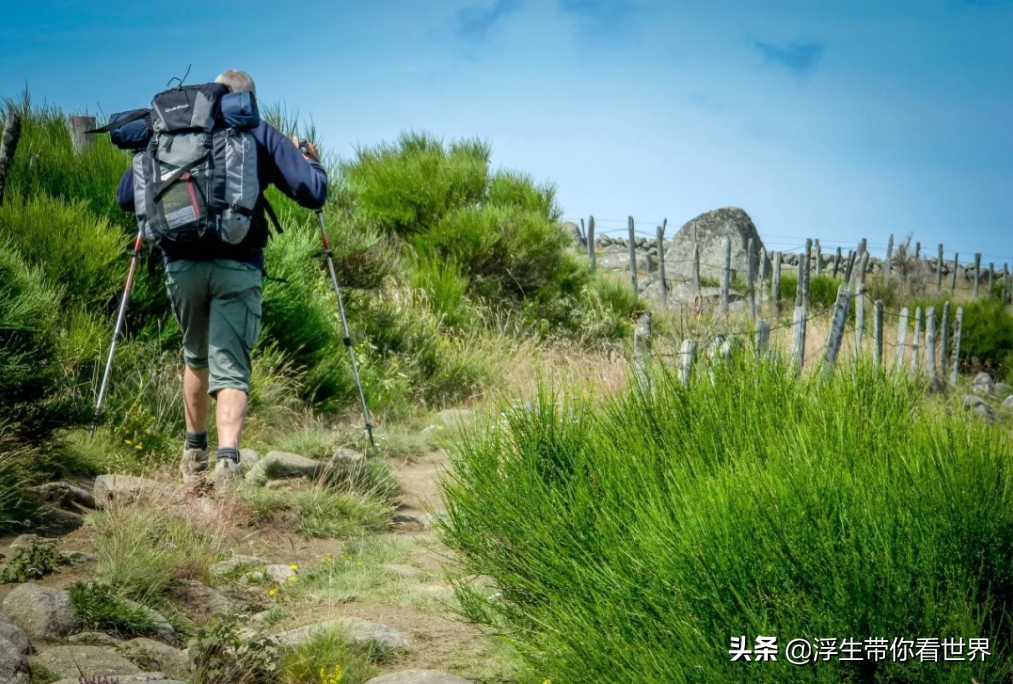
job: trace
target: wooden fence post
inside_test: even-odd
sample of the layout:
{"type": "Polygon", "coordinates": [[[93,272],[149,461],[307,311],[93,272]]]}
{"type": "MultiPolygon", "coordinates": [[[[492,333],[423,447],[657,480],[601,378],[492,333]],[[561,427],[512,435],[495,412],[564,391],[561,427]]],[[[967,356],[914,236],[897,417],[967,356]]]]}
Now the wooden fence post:
{"type": "Polygon", "coordinates": [[[595,221],[593,215],[589,217],[588,224],[588,234],[587,245],[589,265],[592,274],[596,268],[595,241],[595,221]]]}
{"type": "Polygon", "coordinates": [[[832,375],[835,365],[837,356],[843,339],[851,293],[848,285],[840,285],[838,291],[830,334],[824,360],[824,371],[827,376],[832,375]]]}
{"type": "Polygon", "coordinates": [[[631,283],[633,291],[636,295],[639,291],[638,286],[638,278],[636,260],[636,246],[635,225],[633,217],[629,215],[628,220],[629,244],[629,252],[631,272],[631,283]]]}
{"type": "Polygon", "coordinates": [[[679,378],[681,383],[685,386],[689,384],[693,367],[695,362],[697,348],[697,344],[696,340],[686,339],[682,342],[679,361],[679,378]]]}
{"type": "Polygon", "coordinates": [[[769,341],[771,329],[771,324],[769,319],[763,318],[757,320],[755,331],[755,351],[757,357],[761,357],[767,353],[769,348],[769,341]]]}
{"type": "Polygon", "coordinates": [[[815,275],[819,278],[822,274],[822,255],[821,246],[818,238],[815,242],[815,257],[816,261],[815,266],[815,275]]]}
{"type": "Polygon", "coordinates": [[[986,293],[986,297],[990,297],[993,288],[994,268],[994,263],[989,263],[988,276],[987,280],[988,284],[987,292],[986,293]]]}
{"type": "Polygon", "coordinates": [[[840,245],[836,249],[832,270],[832,276],[834,279],[838,279],[839,269],[840,265],[842,256],[842,251],[840,245]]]}
{"type": "Polygon", "coordinates": [[[950,302],[946,301],[943,307],[942,316],[939,329],[940,343],[939,367],[944,379],[946,375],[947,359],[948,339],[947,335],[949,322],[950,306],[950,302]]]}
{"type": "Polygon", "coordinates": [[[691,268],[692,266],[692,285],[695,294],[699,295],[701,290],[700,267],[700,253],[698,241],[694,241],[693,247],[691,268]]]}
{"type": "Polygon", "coordinates": [[[937,296],[941,296],[942,286],[944,255],[944,246],[941,242],[938,246],[938,258],[936,268],[936,272],[937,296]]]}
{"type": "Polygon", "coordinates": [[[873,331],[874,339],[874,361],[877,366],[883,364],[883,329],[884,305],[881,300],[876,300],[874,304],[874,327],[873,331]]]}
{"type": "Polygon", "coordinates": [[[920,260],[921,256],[921,245],[919,240],[917,243],[916,241],[915,254],[915,261],[920,260]]]}
{"type": "Polygon", "coordinates": [[[721,287],[721,298],[720,311],[723,316],[727,317],[729,312],[730,263],[730,254],[731,246],[729,237],[725,237],[722,242],[723,256],[722,276],[721,287]]]}
{"type": "Polygon", "coordinates": [[[2,136],[0,140],[0,206],[3,202],[10,172],[20,137],[21,131],[21,117],[17,112],[11,111],[6,115],[2,136]]]}
{"type": "Polygon", "coordinates": [[[664,225],[657,227],[657,244],[659,267],[659,272],[661,285],[662,301],[663,308],[667,308],[668,288],[668,284],[666,278],[665,257],[664,236],[667,223],[667,219],[665,219],[664,225]]]}
{"type": "Polygon", "coordinates": [[[755,279],[755,272],[753,254],[754,240],[751,236],[747,241],[747,297],[750,310],[750,315],[754,320],[756,316],[755,279]]]}
{"type": "Polygon", "coordinates": [[[959,373],[959,351],[961,338],[963,311],[962,307],[957,307],[954,323],[954,329],[950,380],[950,384],[955,387],[957,385],[959,373]]]}
{"type": "Polygon", "coordinates": [[[936,362],[936,331],[935,308],[931,306],[926,309],[925,315],[926,323],[925,343],[926,359],[926,367],[928,371],[930,386],[933,390],[938,389],[938,380],[936,362]]]}
{"type": "Polygon", "coordinates": [[[782,252],[778,251],[774,253],[772,266],[771,289],[771,299],[773,303],[774,315],[775,320],[780,318],[782,310],[780,293],[782,252]]]}
{"type": "Polygon", "coordinates": [[[898,325],[897,336],[897,347],[895,367],[899,371],[903,370],[905,350],[909,313],[906,307],[901,309],[898,325]]]}
{"type": "Polygon", "coordinates": [[[884,286],[889,287],[891,271],[894,242],[894,236],[892,233],[889,237],[886,258],[883,263],[883,282],[884,286]]]}
{"type": "Polygon", "coordinates": [[[862,238],[859,245],[859,255],[867,252],[867,238],[862,238]]]}
{"type": "Polygon", "coordinates": [[[865,271],[869,257],[869,254],[865,251],[858,260],[858,270],[853,274],[858,285],[852,285],[851,288],[856,294],[855,343],[855,355],[856,359],[861,355],[863,345],[865,324],[865,300],[867,288],[865,280],[865,271]]]}
{"type": "Polygon", "coordinates": [[[912,352],[910,368],[913,374],[918,372],[919,361],[920,343],[922,319],[922,311],[920,306],[916,307],[914,332],[912,340],[912,352]]]}
{"type": "Polygon", "coordinates": [[[634,367],[635,373],[639,380],[644,382],[648,381],[651,358],[651,340],[652,324],[650,312],[644,311],[639,313],[635,321],[634,334],[634,367]]]}
{"type": "Polygon", "coordinates": [[[95,117],[89,116],[70,116],[67,121],[67,125],[71,140],[73,150],[75,154],[80,154],[90,149],[93,144],[93,134],[88,134],[87,131],[92,130],[96,127],[96,121],[95,117]]]}
{"type": "Polygon", "coordinates": [[[859,253],[853,250],[849,250],[848,258],[846,264],[845,274],[844,278],[845,282],[851,282],[853,275],[856,258],[859,253]]]}
{"type": "Polygon", "coordinates": [[[757,301],[758,311],[763,312],[764,296],[764,283],[766,282],[767,272],[766,273],[768,257],[767,252],[765,247],[761,247],[759,254],[759,260],[758,264],[759,270],[758,279],[759,287],[757,297],[757,301]]]}
{"type": "Polygon", "coordinates": [[[800,262],[798,273],[798,281],[795,306],[801,306],[808,307],[809,299],[809,285],[810,257],[812,245],[812,240],[807,238],[805,246],[805,251],[800,262]]]}
{"type": "Polygon", "coordinates": [[[796,306],[794,310],[793,319],[792,354],[793,364],[795,368],[796,377],[801,373],[804,363],[804,354],[806,330],[806,310],[804,306],[796,306]]]}
{"type": "Polygon", "coordinates": [[[976,300],[979,295],[980,277],[981,253],[975,253],[974,268],[974,278],[973,295],[976,300]]]}

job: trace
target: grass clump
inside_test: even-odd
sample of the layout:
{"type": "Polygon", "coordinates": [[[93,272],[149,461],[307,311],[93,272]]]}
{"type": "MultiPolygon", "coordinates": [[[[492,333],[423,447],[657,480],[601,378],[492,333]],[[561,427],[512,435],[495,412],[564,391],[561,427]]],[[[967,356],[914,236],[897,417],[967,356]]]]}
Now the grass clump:
{"type": "Polygon", "coordinates": [[[240,489],[243,501],[250,509],[255,519],[267,520],[279,517],[291,522],[297,532],[309,537],[332,538],[349,538],[367,531],[378,531],[390,519],[391,508],[388,504],[371,496],[350,492],[334,491],[322,486],[317,486],[301,491],[274,490],[260,487],[245,486],[240,489]]]}
{"type": "Polygon", "coordinates": [[[74,583],[68,589],[74,611],[83,625],[89,629],[113,634],[124,638],[153,636],[159,634],[159,626],[152,620],[150,612],[141,605],[124,599],[110,586],[97,583],[74,583]]]}
{"type": "Polygon", "coordinates": [[[376,675],[377,671],[362,650],[351,645],[337,632],[321,632],[298,646],[283,651],[279,671],[279,681],[283,684],[361,684],[376,675]]]}
{"type": "Polygon", "coordinates": [[[456,453],[446,495],[445,540],[462,557],[463,573],[492,576],[503,595],[491,603],[459,586],[459,595],[471,616],[504,628],[535,671],[555,681],[719,682],[998,682],[1009,680],[1010,611],[1013,607],[1013,472],[1008,437],[977,422],[923,405],[920,389],[903,379],[863,365],[853,372],[796,381],[783,366],[742,362],[716,367],[713,385],[702,371],[688,388],[664,372],[656,375],[651,393],[636,389],[616,398],[559,400],[546,391],[535,409],[507,412],[508,428],[469,436],[456,453]],[[750,646],[757,635],[777,635],[782,646],[790,639],[901,637],[990,638],[992,655],[983,662],[823,662],[808,669],[780,661],[759,666],[730,661],[730,636],[745,636],[750,646]]]}

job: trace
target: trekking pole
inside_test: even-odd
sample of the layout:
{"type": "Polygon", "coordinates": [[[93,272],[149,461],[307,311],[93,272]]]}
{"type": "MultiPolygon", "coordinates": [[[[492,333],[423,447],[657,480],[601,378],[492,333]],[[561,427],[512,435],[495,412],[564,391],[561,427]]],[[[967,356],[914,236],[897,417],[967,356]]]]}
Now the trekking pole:
{"type": "Polygon", "coordinates": [[[143,233],[139,228],[131,254],[131,261],[122,298],[120,305],[108,356],[96,403],[92,425],[90,431],[90,436],[94,436],[99,413],[103,405],[110,377],[113,358],[125,317],[125,313],[128,305],[130,292],[138,263],[141,249],[143,233]]]}
{"type": "Polygon", "coordinates": [[[354,378],[357,386],[365,423],[365,427],[371,446],[375,446],[373,438],[371,421],[359,374],[344,307],[341,293],[337,278],[332,256],[332,251],[329,244],[322,212],[318,210],[316,212],[330,275],[339,306],[339,311],[344,333],[343,343],[348,349],[354,378]]]}

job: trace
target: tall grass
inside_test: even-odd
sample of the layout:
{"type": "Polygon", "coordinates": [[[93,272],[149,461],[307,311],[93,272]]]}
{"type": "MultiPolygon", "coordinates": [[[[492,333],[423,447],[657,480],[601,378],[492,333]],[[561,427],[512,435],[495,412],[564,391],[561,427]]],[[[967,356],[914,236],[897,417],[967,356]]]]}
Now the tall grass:
{"type": "Polygon", "coordinates": [[[471,616],[506,629],[539,676],[567,682],[970,682],[997,682],[1009,680],[1009,612],[1013,605],[1013,476],[1008,436],[920,403],[920,391],[903,379],[866,366],[833,378],[796,381],[779,365],[742,363],[718,367],[712,385],[704,372],[688,389],[666,374],[655,375],[652,392],[634,390],[610,400],[562,399],[546,391],[534,409],[508,412],[503,427],[468,437],[455,455],[446,493],[445,541],[462,556],[464,573],[491,576],[502,590],[502,600],[489,602],[460,585],[458,593],[471,616]],[[730,637],[775,635],[782,646],[794,638],[991,637],[992,657],[975,663],[823,662],[808,668],[779,663],[731,663],[730,637]]]}

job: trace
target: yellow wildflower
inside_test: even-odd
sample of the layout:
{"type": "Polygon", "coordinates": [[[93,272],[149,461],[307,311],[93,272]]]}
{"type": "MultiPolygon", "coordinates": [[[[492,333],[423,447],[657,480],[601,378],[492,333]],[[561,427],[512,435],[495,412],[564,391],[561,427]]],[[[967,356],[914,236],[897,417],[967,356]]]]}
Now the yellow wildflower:
{"type": "Polygon", "coordinates": [[[133,442],[129,439],[126,439],[124,440],[125,444],[131,445],[132,443],[133,442]]]}
{"type": "Polygon", "coordinates": [[[272,588],[267,592],[269,596],[273,596],[277,594],[277,588],[272,588]]]}
{"type": "Polygon", "coordinates": [[[325,562],[329,564],[333,562],[333,555],[329,553],[325,555],[325,562]]]}
{"type": "Polygon", "coordinates": [[[142,448],[142,444],[138,443],[140,444],[137,444],[133,447],[137,450],[141,450],[142,448]]]}
{"type": "Polygon", "coordinates": [[[294,571],[298,570],[298,565],[296,564],[290,564],[289,567],[290,570],[294,571]]]}
{"type": "Polygon", "coordinates": [[[287,579],[288,582],[295,582],[297,578],[293,575],[294,576],[289,576],[287,579]]]}

